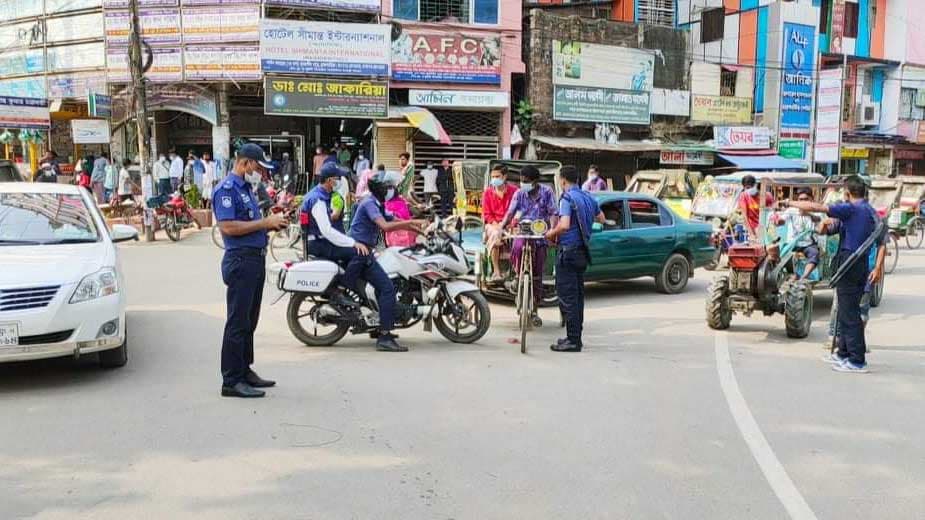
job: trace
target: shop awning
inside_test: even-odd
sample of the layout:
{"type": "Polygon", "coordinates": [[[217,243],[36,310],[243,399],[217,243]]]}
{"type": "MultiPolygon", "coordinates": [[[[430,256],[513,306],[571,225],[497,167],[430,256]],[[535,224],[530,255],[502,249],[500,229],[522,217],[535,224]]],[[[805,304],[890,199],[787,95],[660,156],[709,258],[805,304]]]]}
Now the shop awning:
{"type": "Polygon", "coordinates": [[[719,154],[720,158],[743,170],[793,170],[804,171],[808,168],[803,162],[785,158],[778,155],[741,155],[719,154]]]}
{"type": "Polygon", "coordinates": [[[591,150],[629,153],[636,152],[659,151],[663,148],[664,144],[654,141],[622,141],[615,143],[606,143],[595,140],[591,138],[573,137],[555,137],[549,136],[535,135],[531,137],[536,142],[562,149],[581,150],[591,150]]]}
{"type": "Polygon", "coordinates": [[[450,137],[434,114],[425,108],[414,106],[389,106],[389,119],[395,119],[403,117],[413,126],[433,139],[443,144],[452,144],[450,137]]]}

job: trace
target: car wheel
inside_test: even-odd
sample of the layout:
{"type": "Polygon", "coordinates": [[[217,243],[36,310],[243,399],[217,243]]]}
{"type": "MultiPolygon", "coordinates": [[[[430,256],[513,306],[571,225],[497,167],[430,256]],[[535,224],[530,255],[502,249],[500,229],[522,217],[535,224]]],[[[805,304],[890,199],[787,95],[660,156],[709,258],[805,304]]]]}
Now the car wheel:
{"type": "Polygon", "coordinates": [[[126,333],[126,337],[121,346],[116,348],[99,352],[99,363],[102,368],[110,369],[124,367],[127,363],[127,331],[126,333]]]}
{"type": "Polygon", "coordinates": [[[661,270],[655,277],[656,288],[660,292],[666,294],[677,294],[683,291],[688,283],[690,272],[690,265],[686,257],[678,252],[670,256],[663,266],[661,270]]]}

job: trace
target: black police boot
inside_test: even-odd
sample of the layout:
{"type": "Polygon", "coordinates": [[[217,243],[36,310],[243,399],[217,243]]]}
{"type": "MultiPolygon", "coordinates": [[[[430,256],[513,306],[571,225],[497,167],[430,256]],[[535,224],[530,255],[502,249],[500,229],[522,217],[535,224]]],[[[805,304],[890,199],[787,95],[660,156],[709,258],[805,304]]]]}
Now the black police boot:
{"type": "Polygon", "coordinates": [[[381,336],[376,340],[376,348],[378,351],[389,352],[406,352],[408,349],[397,343],[395,336],[389,333],[379,335],[381,336]]]}
{"type": "Polygon", "coordinates": [[[221,395],[225,397],[254,398],[260,398],[265,396],[265,392],[254,388],[246,382],[240,382],[232,386],[222,386],[221,395]]]}
{"type": "Polygon", "coordinates": [[[276,382],[272,380],[267,380],[262,378],[253,371],[251,369],[245,377],[245,382],[251,386],[255,388],[264,388],[276,386],[276,382]]]}
{"type": "Polygon", "coordinates": [[[582,345],[573,343],[571,340],[566,339],[564,342],[555,344],[550,346],[551,350],[558,352],[581,352],[582,348],[582,345]]]}

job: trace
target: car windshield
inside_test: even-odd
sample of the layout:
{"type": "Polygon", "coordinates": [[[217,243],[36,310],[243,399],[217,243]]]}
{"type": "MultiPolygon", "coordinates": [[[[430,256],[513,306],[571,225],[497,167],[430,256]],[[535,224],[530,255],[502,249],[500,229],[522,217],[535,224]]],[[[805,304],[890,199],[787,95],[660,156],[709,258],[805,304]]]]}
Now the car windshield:
{"type": "Polygon", "coordinates": [[[725,182],[705,181],[700,184],[691,208],[691,213],[695,215],[726,217],[731,214],[734,209],[736,201],[741,190],[741,184],[738,182],[725,182]]]}
{"type": "Polygon", "coordinates": [[[891,207],[896,200],[897,188],[891,187],[886,188],[870,188],[868,197],[869,203],[872,207],[880,209],[891,207]]]}
{"type": "Polygon", "coordinates": [[[10,245],[61,244],[67,243],[96,242],[100,240],[100,235],[82,198],[74,194],[36,193],[0,193],[0,246],[10,245]]]}
{"type": "Polygon", "coordinates": [[[646,194],[646,195],[655,196],[662,181],[658,180],[642,179],[636,179],[638,180],[627,190],[632,192],[646,194]]]}

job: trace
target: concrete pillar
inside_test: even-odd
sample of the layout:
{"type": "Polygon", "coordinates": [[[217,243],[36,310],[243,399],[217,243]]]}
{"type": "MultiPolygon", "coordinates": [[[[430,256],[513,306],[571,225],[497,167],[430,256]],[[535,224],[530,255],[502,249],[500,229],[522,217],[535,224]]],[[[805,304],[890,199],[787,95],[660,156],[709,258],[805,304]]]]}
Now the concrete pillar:
{"type": "Polygon", "coordinates": [[[217,125],[212,127],[213,156],[214,160],[223,164],[230,158],[230,114],[227,88],[227,84],[221,83],[216,97],[217,119],[217,125]]]}

